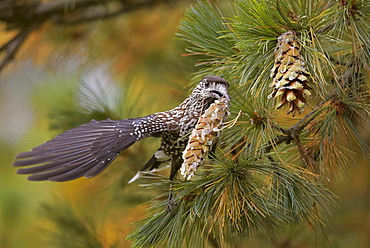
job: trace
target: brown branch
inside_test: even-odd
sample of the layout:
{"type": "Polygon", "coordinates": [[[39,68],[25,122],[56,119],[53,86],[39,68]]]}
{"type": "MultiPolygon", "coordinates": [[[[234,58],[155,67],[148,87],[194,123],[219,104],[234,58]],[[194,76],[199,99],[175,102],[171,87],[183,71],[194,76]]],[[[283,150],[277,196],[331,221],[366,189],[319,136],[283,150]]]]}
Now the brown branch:
{"type": "Polygon", "coordinates": [[[29,26],[20,31],[16,36],[7,43],[0,48],[0,51],[5,51],[5,55],[3,59],[0,62],[0,71],[13,59],[14,59],[16,53],[25,40],[34,28],[33,26],[29,26]]]}
{"type": "Polygon", "coordinates": [[[73,20],[68,20],[68,16],[59,16],[53,21],[57,24],[68,25],[72,25],[99,20],[102,19],[111,18],[128,12],[132,12],[139,9],[148,8],[152,7],[159,4],[163,2],[171,2],[172,0],[163,1],[159,0],[150,0],[146,1],[140,1],[134,4],[124,4],[122,1],[119,8],[112,11],[106,8],[102,9],[95,9],[92,11],[84,11],[87,13],[82,14],[80,17],[73,20]]]}
{"type": "Polygon", "coordinates": [[[290,128],[286,129],[279,127],[278,128],[283,134],[278,136],[272,141],[271,141],[266,145],[264,149],[266,153],[269,153],[273,147],[285,142],[285,143],[289,144],[293,140],[297,142],[298,141],[297,145],[300,144],[299,140],[299,136],[302,131],[310,122],[313,118],[310,120],[311,117],[316,114],[320,107],[330,100],[333,96],[330,96],[329,99],[322,102],[315,107],[310,113],[306,114],[303,118],[290,128]]]}
{"type": "Polygon", "coordinates": [[[119,0],[104,0],[106,1],[100,0],[53,0],[55,1],[46,2],[38,6],[35,10],[35,16],[40,17],[44,17],[42,16],[48,17],[52,15],[59,14],[64,14],[69,12],[74,12],[79,9],[84,8],[91,6],[96,5],[106,4],[110,2],[121,1],[119,0]]]}
{"type": "Polygon", "coordinates": [[[0,21],[6,24],[6,30],[16,29],[20,30],[16,36],[0,47],[0,52],[5,53],[4,57],[0,62],[0,71],[14,58],[21,45],[30,33],[47,21],[52,21],[56,24],[69,25],[79,24],[83,22],[93,21],[105,18],[114,17],[126,12],[131,12],[139,9],[146,8],[165,3],[177,2],[174,0],[146,0],[142,1],[120,0],[55,0],[48,2],[43,2],[39,0],[32,1],[14,0],[2,0],[0,3],[0,21]],[[114,10],[110,10],[108,5],[115,3],[114,10]]]}
{"type": "Polygon", "coordinates": [[[124,8],[120,8],[119,10],[111,11],[97,11],[93,13],[87,15],[78,19],[72,20],[67,20],[66,18],[62,17],[56,18],[54,21],[55,24],[62,25],[75,25],[105,19],[115,17],[124,13],[128,10],[124,8]]]}

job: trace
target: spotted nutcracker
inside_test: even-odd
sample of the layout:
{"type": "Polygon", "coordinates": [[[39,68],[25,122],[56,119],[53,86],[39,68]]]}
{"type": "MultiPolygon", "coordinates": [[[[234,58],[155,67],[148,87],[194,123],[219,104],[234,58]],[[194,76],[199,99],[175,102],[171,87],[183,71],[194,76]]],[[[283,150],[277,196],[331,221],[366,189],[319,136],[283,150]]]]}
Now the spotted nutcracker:
{"type": "Polygon", "coordinates": [[[120,152],[126,149],[136,142],[147,137],[162,137],[161,146],[143,168],[131,181],[135,180],[143,170],[155,170],[162,162],[170,162],[171,166],[170,180],[173,180],[183,161],[182,155],[189,138],[189,134],[195,126],[199,118],[204,112],[215,100],[223,98],[229,99],[228,92],[229,83],[225,79],[215,76],[207,76],[202,79],[189,96],[177,107],[168,111],[155,113],[144,117],[116,120],[91,121],[63,133],[28,152],[22,152],[17,155],[13,166],[20,167],[28,167],[18,169],[17,174],[31,174],[27,179],[34,181],[48,180],[57,182],[72,180],[83,176],[88,178],[97,175],[110,165],[120,152]]]}

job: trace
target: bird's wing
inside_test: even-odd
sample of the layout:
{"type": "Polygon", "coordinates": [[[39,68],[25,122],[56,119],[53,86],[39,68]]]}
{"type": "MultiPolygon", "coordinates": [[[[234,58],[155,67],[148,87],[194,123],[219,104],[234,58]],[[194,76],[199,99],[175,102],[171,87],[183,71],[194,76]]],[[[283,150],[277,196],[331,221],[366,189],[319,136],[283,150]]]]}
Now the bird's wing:
{"type": "MultiPolygon", "coordinates": [[[[107,120],[101,121],[92,121],[73,129],[67,131],[61,134],[28,152],[23,152],[18,154],[13,165],[17,167],[29,166],[31,167],[18,169],[17,174],[32,174],[27,179],[37,181],[43,180],[58,181],[66,181],[75,179],[83,176],[88,177],[92,177],[103,171],[117,156],[119,152],[127,148],[139,140],[146,137],[159,134],[159,129],[152,129],[148,127],[148,118],[152,118],[153,115],[149,116],[118,121],[107,120]]],[[[156,126],[161,126],[158,122],[156,126]]]]}

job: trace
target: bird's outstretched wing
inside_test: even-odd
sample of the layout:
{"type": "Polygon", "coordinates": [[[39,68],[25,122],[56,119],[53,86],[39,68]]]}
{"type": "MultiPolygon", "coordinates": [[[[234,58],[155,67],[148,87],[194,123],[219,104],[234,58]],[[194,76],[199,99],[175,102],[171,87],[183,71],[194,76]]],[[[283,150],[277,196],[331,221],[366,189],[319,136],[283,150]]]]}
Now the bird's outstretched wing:
{"type": "Polygon", "coordinates": [[[150,136],[157,136],[165,127],[159,120],[155,120],[156,125],[155,129],[150,127],[150,119],[156,118],[153,114],[149,116],[115,121],[109,119],[102,121],[92,121],[75,128],[67,131],[61,134],[28,152],[23,152],[18,154],[13,166],[20,167],[29,167],[18,169],[17,174],[33,174],[28,177],[28,180],[39,181],[43,180],[58,181],[66,181],[75,179],[83,176],[88,177],[92,177],[103,171],[117,157],[118,153],[130,146],[140,139],[150,136]]]}

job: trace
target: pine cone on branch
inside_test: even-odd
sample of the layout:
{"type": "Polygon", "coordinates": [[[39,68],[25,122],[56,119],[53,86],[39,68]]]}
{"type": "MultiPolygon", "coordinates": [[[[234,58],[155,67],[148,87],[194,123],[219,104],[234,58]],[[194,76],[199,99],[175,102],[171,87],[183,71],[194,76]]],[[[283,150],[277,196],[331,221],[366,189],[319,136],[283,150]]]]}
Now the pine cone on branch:
{"type": "Polygon", "coordinates": [[[181,174],[187,179],[191,179],[193,177],[196,170],[202,163],[209,151],[212,146],[215,139],[219,136],[222,126],[228,115],[229,102],[226,98],[222,98],[219,100],[217,100],[212,104],[210,106],[199,119],[196,125],[191,134],[187,145],[183,153],[183,159],[184,161],[180,170],[181,174]]]}
{"type": "Polygon", "coordinates": [[[271,71],[271,76],[274,80],[270,86],[274,88],[273,93],[269,95],[269,98],[281,96],[280,101],[277,105],[277,109],[289,103],[289,110],[286,114],[292,113],[293,117],[297,112],[301,113],[307,104],[305,96],[311,96],[311,88],[308,84],[308,80],[309,74],[305,67],[305,63],[300,51],[300,46],[297,40],[296,33],[293,31],[289,31],[279,36],[277,46],[275,50],[275,60],[273,68],[271,71]]]}

